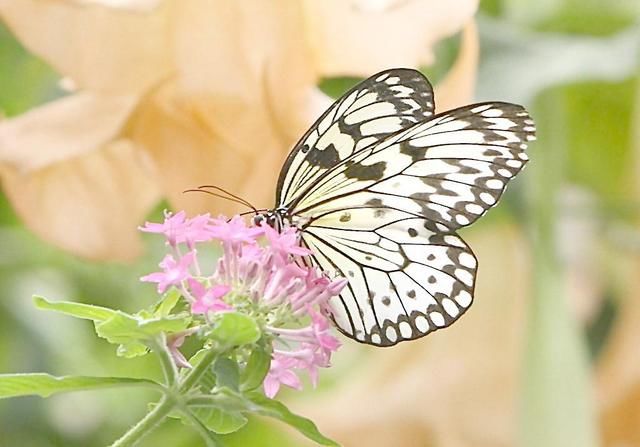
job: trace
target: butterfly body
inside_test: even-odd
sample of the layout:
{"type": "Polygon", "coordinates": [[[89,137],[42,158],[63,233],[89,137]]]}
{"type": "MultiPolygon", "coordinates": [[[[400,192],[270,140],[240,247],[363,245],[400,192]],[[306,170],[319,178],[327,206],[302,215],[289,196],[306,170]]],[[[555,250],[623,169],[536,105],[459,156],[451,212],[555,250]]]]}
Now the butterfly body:
{"type": "Polygon", "coordinates": [[[285,161],[278,181],[275,208],[255,217],[278,229],[291,224],[300,230],[302,243],[311,250],[313,263],[329,273],[344,276],[349,282],[343,292],[329,303],[328,310],[339,331],[359,342],[380,346],[391,346],[403,341],[419,338],[455,322],[472,304],[478,260],[456,230],[471,224],[497,203],[508,181],[520,171],[528,159],[524,151],[535,130],[532,120],[521,106],[500,102],[475,104],[435,115],[432,89],[428,80],[417,71],[409,69],[392,69],[377,74],[354,87],[328,109],[302,138],[285,161]]]}
{"type": "Polygon", "coordinates": [[[288,208],[284,207],[278,207],[276,208],[267,210],[264,212],[256,214],[253,219],[254,225],[259,225],[264,222],[273,228],[279,231],[286,227],[293,225],[292,218],[288,208]]]}

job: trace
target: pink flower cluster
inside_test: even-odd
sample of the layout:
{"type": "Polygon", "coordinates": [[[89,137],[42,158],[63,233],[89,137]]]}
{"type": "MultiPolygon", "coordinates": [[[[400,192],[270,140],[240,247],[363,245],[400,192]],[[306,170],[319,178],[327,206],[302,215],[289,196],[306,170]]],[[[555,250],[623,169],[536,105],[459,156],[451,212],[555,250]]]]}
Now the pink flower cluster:
{"type": "MultiPolygon", "coordinates": [[[[307,370],[314,387],[318,378],[318,367],[329,367],[331,354],[341,345],[331,333],[329,322],[321,311],[330,297],[338,295],[347,282],[343,279],[331,280],[316,269],[304,266],[299,260],[310,252],[300,245],[297,229],[291,227],[279,232],[265,224],[258,227],[247,226],[241,217],[225,218],[212,218],[207,214],[188,219],[183,211],[176,214],[166,214],[164,223],[146,223],[141,231],[163,234],[171,251],[159,264],[162,270],[145,276],[141,280],[156,283],[159,294],[175,286],[190,303],[192,314],[202,316],[206,325],[216,313],[232,311],[244,312],[265,323],[263,330],[273,338],[273,350],[271,367],[263,386],[266,395],[273,398],[282,385],[301,390],[301,383],[297,372],[307,370]],[[198,258],[198,244],[215,243],[220,245],[222,253],[215,266],[204,266],[198,258]]],[[[181,366],[188,365],[177,349],[172,347],[177,363],[181,366]]]]}

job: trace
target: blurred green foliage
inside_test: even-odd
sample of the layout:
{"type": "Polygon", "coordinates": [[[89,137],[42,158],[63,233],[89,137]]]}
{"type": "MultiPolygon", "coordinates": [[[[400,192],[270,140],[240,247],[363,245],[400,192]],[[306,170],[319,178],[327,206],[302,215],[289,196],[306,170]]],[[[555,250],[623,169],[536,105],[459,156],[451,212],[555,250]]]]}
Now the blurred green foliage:
{"type": "MultiPolygon", "coordinates": [[[[495,99],[524,103],[531,111],[539,127],[539,140],[531,149],[533,163],[508,191],[502,204],[473,228],[490,228],[499,219],[518,221],[533,236],[535,295],[529,323],[519,445],[551,447],[573,445],[588,447],[598,445],[594,424],[595,411],[586,378],[594,355],[605,341],[617,313],[618,291],[612,284],[606,291],[605,302],[591,327],[576,327],[562,298],[563,264],[559,256],[555,222],[570,215],[595,220],[601,229],[618,225],[637,217],[634,164],[634,131],[639,115],[640,2],[632,0],[482,0],[480,18],[482,53],[477,92],[478,100],[495,99]],[[592,208],[564,204],[562,193],[566,185],[576,186],[591,198],[592,208]],[[570,430],[569,426],[584,435],[579,442],[551,434],[570,430]],[[558,377],[558,362],[562,363],[564,377],[558,377]]],[[[51,373],[144,375],[160,373],[157,365],[147,359],[125,360],[116,357],[106,343],[93,337],[90,325],[37,311],[31,305],[31,294],[123,308],[130,312],[147,305],[155,296],[151,286],[138,283],[137,277],[152,270],[162,248],[151,238],[146,239],[149,255],[132,266],[104,263],[86,263],[45,244],[23,228],[4,196],[0,195],[0,372],[45,371],[51,373]]],[[[0,402],[0,447],[90,447],[106,445],[144,412],[145,391],[132,391],[125,394],[104,392],[54,397],[49,401],[31,398],[0,402]]],[[[64,94],[58,86],[58,75],[39,59],[30,54],[0,24],[0,112],[10,117],[64,94]]],[[[232,446],[290,445],[286,435],[259,420],[233,436],[232,446]]],[[[145,445],[198,446],[199,439],[176,422],[168,422],[146,441],[145,445]]],[[[457,52],[457,36],[437,47],[439,65],[425,69],[436,82],[445,72],[457,52]]],[[[352,78],[324,79],[320,88],[335,97],[358,81],[352,78]]],[[[616,249],[603,239],[602,244],[609,250],[616,249]]]]}
{"type": "Polygon", "coordinates": [[[34,57],[17,42],[6,27],[0,21],[0,59],[2,66],[0,74],[0,109],[5,116],[14,116],[26,111],[36,105],[61,96],[62,92],[58,87],[59,75],[40,59],[34,57]]]}

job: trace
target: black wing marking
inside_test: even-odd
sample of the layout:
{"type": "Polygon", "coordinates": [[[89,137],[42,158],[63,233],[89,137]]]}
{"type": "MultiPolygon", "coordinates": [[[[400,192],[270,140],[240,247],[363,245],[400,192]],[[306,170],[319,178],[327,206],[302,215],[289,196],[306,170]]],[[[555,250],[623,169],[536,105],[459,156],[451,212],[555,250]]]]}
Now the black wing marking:
{"type": "Polygon", "coordinates": [[[382,346],[391,346],[402,341],[415,339],[452,324],[470,307],[473,297],[477,261],[470,248],[454,233],[434,233],[424,226],[424,218],[416,218],[401,212],[388,210],[388,222],[376,227],[367,224],[380,209],[352,209],[349,227],[335,228],[335,222],[340,220],[337,213],[326,215],[303,232],[304,241],[314,253],[314,258],[320,267],[326,271],[336,273],[348,279],[348,285],[339,296],[330,301],[328,311],[337,327],[346,335],[360,342],[382,346]]]}
{"type": "Polygon", "coordinates": [[[337,164],[357,152],[378,142],[393,133],[425,120],[433,115],[434,107],[432,87],[428,81],[420,72],[410,69],[393,69],[378,73],[354,87],[333,104],[314,124],[295,146],[285,162],[278,181],[276,203],[280,206],[288,206],[321,176],[337,164]]]}
{"type": "Polygon", "coordinates": [[[472,223],[497,203],[509,180],[521,170],[528,160],[525,150],[528,142],[534,138],[535,128],[527,112],[520,106],[504,103],[487,103],[472,105],[444,113],[391,136],[376,145],[354,154],[322,175],[290,211],[311,223],[316,216],[337,210],[346,210],[363,206],[386,206],[399,209],[427,220],[430,229],[435,232],[449,232],[472,223]]]}
{"type": "Polygon", "coordinates": [[[469,225],[496,203],[510,179],[520,171],[528,159],[524,151],[528,141],[534,138],[534,125],[523,107],[502,103],[474,104],[451,111],[397,133],[341,162],[315,181],[314,185],[291,212],[300,222],[303,240],[313,250],[316,261],[323,269],[336,272],[349,280],[348,287],[329,303],[329,310],[338,328],[348,336],[364,343],[386,346],[421,337],[456,321],[472,304],[477,262],[471,250],[454,231],[458,228],[469,225]]]}

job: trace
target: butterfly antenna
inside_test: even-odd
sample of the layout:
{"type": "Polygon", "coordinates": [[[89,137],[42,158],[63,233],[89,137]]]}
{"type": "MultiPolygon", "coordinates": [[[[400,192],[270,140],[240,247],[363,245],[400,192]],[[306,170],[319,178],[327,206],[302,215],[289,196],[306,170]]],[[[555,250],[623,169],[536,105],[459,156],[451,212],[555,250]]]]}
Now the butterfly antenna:
{"type": "Polygon", "coordinates": [[[239,198],[232,196],[228,196],[224,195],[198,187],[199,188],[183,190],[183,193],[192,192],[196,192],[205,193],[210,195],[237,203],[252,209],[249,213],[257,213],[257,210],[248,202],[239,198]]]}
{"type": "Polygon", "coordinates": [[[266,207],[265,209],[258,209],[241,213],[238,215],[242,216],[250,214],[257,214],[261,212],[267,211],[266,207]]]}
{"type": "Polygon", "coordinates": [[[204,190],[212,189],[220,192],[229,196],[229,199],[242,204],[253,210],[253,211],[257,213],[257,208],[245,199],[234,194],[220,187],[213,185],[201,185],[196,189],[206,191],[204,190]]]}

